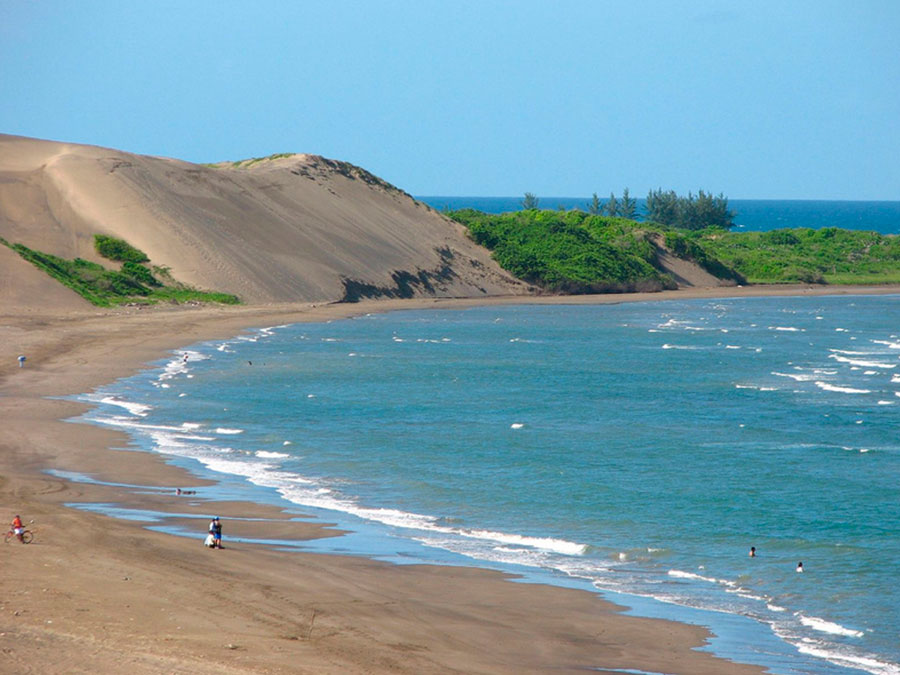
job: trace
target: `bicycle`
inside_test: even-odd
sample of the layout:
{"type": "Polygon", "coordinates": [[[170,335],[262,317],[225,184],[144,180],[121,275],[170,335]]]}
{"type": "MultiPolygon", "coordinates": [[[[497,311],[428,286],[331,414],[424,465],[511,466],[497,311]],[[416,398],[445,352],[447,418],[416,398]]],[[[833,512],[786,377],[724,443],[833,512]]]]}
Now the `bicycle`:
{"type": "MultiPolygon", "coordinates": [[[[31,530],[24,529],[21,534],[21,543],[27,544],[33,542],[33,534],[31,530]]],[[[18,538],[14,531],[11,528],[6,534],[4,540],[7,544],[14,540],[18,538]]],[[[32,519],[29,524],[33,523],[32,519]]]]}

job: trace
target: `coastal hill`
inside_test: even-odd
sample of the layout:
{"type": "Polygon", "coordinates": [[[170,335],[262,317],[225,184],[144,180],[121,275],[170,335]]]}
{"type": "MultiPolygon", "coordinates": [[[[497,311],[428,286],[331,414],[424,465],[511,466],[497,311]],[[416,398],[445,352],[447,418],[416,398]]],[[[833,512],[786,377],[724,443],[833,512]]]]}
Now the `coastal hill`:
{"type": "MultiPolygon", "coordinates": [[[[147,254],[152,265],[167,270],[176,281],[198,288],[234,294],[247,304],[354,300],[366,297],[475,297],[532,293],[534,289],[499,268],[488,251],[467,238],[465,228],[359,167],[314,155],[297,154],[205,165],[90,146],[0,135],[0,236],[8,242],[70,260],[76,258],[109,265],[94,249],[95,234],[120,238],[147,254]]],[[[87,308],[89,303],[5,246],[0,246],[0,303],[7,312],[36,306],[53,310],[87,308]]]]}

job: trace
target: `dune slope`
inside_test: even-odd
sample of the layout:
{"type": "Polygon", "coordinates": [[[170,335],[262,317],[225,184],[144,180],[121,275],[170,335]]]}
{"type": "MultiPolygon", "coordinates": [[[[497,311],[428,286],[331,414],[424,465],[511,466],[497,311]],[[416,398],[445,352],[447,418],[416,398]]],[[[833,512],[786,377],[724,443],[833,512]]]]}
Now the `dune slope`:
{"type": "MultiPolygon", "coordinates": [[[[95,147],[0,135],[0,237],[65,258],[79,257],[103,263],[93,249],[93,234],[100,233],[121,238],[149,254],[152,264],[169,267],[174,278],[200,288],[232,293],[251,304],[302,301],[334,301],[364,297],[472,297],[529,293],[531,289],[500,269],[486,251],[466,238],[464,228],[359,167],[313,155],[287,155],[210,166],[95,147]]],[[[76,308],[85,302],[49,278],[9,271],[0,286],[0,300],[8,310],[41,302],[42,295],[76,308]]]]}

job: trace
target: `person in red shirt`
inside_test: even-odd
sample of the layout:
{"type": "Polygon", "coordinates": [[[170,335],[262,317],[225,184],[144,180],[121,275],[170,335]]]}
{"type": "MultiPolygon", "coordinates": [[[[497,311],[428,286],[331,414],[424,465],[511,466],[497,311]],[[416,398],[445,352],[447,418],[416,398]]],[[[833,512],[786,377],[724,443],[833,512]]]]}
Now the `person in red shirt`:
{"type": "Polygon", "coordinates": [[[21,520],[19,515],[16,515],[13,520],[11,524],[12,529],[18,540],[21,542],[23,541],[23,535],[24,527],[21,520]]]}

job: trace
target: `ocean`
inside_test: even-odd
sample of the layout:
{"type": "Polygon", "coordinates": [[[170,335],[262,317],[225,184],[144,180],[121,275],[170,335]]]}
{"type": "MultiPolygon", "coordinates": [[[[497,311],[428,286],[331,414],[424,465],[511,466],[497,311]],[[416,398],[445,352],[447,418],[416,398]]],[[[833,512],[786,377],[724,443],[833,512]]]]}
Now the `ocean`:
{"type": "MultiPolygon", "coordinates": [[[[199,490],[199,496],[274,503],[347,530],[348,536],[291,544],[299,550],[362,555],[402,564],[419,562],[488,567],[522,575],[524,580],[590,589],[646,615],[699,623],[717,632],[712,651],[786,674],[900,673],[900,591],[897,580],[900,551],[900,325],[900,295],[692,300],[588,306],[524,306],[390,312],[331,322],[261,328],[230,339],[194,344],[154,364],[151,369],[79,397],[96,405],[80,421],[123,429],[134,439],[127,451],[152,451],[218,484],[199,490]]],[[[153,519],[112,505],[74,504],[128,518],[153,519]]],[[[204,521],[183,535],[202,538],[204,521]]]]}
{"type": "MultiPolygon", "coordinates": [[[[736,214],[734,231],[748,230],[765,231],[774,229],[804,227],[815,229],[827,227],[875,231],[885,234],[900,234],[900,201],[836,201],[814,200],[747,200],[729,199],[729,206],[736,214]]],[[[437,210],[453,210],[465,208],[473,208],[488,213],[499,213],[520,210],[522,197],[468,197],[446,196],[420,196],[416,198],[437,210]]],[[[591,197],[539,197],[540,208],[566,210],[576,208],[587,210],[591,197]]],[[[645,200],[639,197],[637,204],[639,218],[643,218],[645,200]]],[[[604,195],[600,199],[604,201],[609,198],[604,195]]]]}

